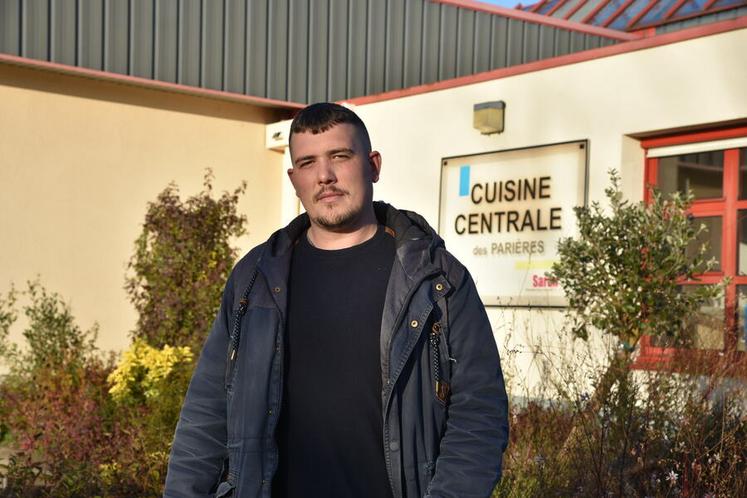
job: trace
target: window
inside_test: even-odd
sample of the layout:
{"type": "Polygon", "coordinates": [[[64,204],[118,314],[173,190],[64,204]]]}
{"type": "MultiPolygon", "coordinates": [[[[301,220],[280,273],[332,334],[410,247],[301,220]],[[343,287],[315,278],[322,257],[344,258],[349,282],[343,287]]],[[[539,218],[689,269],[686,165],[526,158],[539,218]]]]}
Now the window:
{"type": "Polygon", "coordinates": [[[636,366],[640,368],[651,368],[690,355],[706,359],[726,356],[741,359],[747,348],[747,126],[742,127],[648,139],[642,141],[647,156],[645,177],[647,184],[656,186],[664,193],[691,190],[695,196],[691,211],[695,222],[705,225],[698,242],[709,242],[709,257],[715,258],[717,265],[711,272],[699,276],[697,281],[683,282],[682,289],[686,293],[697,285],[717,283],[725,277],[731,278],[722,298],[706,304],[691,318],[684,344],[677,347],[665,338],[644,337],[641,341],[641,353],[636,366]]]}

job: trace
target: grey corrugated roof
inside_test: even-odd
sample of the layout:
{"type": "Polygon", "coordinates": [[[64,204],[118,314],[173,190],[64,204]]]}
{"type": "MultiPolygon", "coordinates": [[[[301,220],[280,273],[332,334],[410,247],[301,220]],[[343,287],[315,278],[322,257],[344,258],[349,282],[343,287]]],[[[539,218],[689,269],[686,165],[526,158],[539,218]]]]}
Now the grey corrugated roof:
{"type": "Polygon", "coordinates": [[[340,100],[444,80],[616,43],[615,37],[579,31],[463,6],[427,0],[0,0],[0,53],[203,88],[302,103],[327,100],[340,100]]]}

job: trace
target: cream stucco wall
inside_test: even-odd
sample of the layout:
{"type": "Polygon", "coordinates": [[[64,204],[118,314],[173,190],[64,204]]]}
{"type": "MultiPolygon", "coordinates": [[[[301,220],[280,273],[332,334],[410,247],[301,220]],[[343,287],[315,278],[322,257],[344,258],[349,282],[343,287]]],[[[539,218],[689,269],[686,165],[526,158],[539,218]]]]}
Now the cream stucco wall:
{"type": "MultiPolygon", "coordinates": [[[[588,186],[590,200],[603,200],[608,180],[607,169],[614,168],[621,172],[625,195],[634,200],[642,199],[644,155],[638,141],[629,136],[648,132],[709,124],[747,118],[747,29],[739,30],[455,88],[357,106],[355,110],[367,124],[375,147],[383,154],[382,177],[375,190],[375,197],[421,213],[434,227],[438,224],[440,158],[586,139],[590,142],[588,186]],[[484,137],[472,128],[472,104],[500,99],[507,103],[505,133],[484,137]]],[[[529,310],[525,308],[488,308],[496,340],[506,360],[516,366],[525,380],[519,390],[538,388],[542,384],[541,355],[536,355],[535,346],[541,341],[548,352],[563,350],[557,333],[563,326],[562,312],[557,310],[529,310]]]]}
{"type": "MultiPolygon", "coordinates": [[[[38,275],[45,286],[68,300],[81,326],[100,325],[100,347],[117,350],[126,346],[137,317],[123,289],[126,265],[143,221],[147,203],[174,180],[184,197],[200,191],[206,167],[214,171],[216,193],[233,189],[246,179],[249,186],[238,207],[248,218],[248,235],[236,241],[241,256],[279,226],[282,154],[264,148],[264,125],[288,115],[278,110],[196,96],[191,96],[0,64],[0,283],[0,292],[5,292],[12,282],[19,288],[38,275]]],[[[13,338],[18,340],[23,320],[12,331],[13,338]]]]}
{"type": "MultiPolygon", "coordinates": [[[[734,31],[444,90],[360,105],[354,108],[367,125],[375,148],[383,154],[382,178],[375,188],[375,197],[422,214],[436,228],[438,224],[441,158],[587,139],[590,143],[588,188],[590,201],[603,200],[609,169],[614,167],[621,173],[624,193],[631,200],[640,200],[643,194],[644,152],[633,135],[747,119],[747,66],[744,55],[747,50],[747,29],[734,31]],[[485,137],[472,128],[472,104],[502,99],[507,105],[505,133],[485,137]]],[[[540,393],[546,376],[541,365],[548,355],[576,354],[568,350],[568,343],[561,332],[564,323],[562,310],[490,307],[488,312],[505,365],[510,370],[515,394],[535,395],[540,393]]],[[[284,197],[287,212],[293,212],[295,199],[287,193],[284,197]]]]}

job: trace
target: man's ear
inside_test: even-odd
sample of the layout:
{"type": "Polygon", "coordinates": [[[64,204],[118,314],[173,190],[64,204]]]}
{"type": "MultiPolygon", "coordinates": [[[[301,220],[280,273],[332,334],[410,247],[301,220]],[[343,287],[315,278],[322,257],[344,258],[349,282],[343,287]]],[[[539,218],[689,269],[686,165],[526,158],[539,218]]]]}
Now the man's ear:
{"type": "Polygon", "coordinates": [[[375,183],[379,180],[381,168],[382,160],[380,153],[377,151],[371,151],[368,156],[369,160],[369,164],[371,168],[371,174],[372,182],[375,183]]]}
{"type": "Polygon", "coordinates": [[[289,180],[290,180],[295,192],[296,196],[299,197],[298,195],[298,191],[296,188],[294,181],[293,172],[294,174],[294,167],[293,169],[292,167],[287,169],[287,173],[289,180]]]}

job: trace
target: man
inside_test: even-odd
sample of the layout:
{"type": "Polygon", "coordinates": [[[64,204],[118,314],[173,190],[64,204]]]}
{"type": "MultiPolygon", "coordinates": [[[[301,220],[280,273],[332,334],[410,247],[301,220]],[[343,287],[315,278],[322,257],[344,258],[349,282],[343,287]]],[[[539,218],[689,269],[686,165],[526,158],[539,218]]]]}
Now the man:
{"type": "Polygon", "coordinates": [[[169,465],[165,497],[228,496],[278,498],[487,498],[500,477],[502,456],[508,438],[507,403],[498,354],[486,314],[468,271],[445,250],[443,242],[421,216],[371,200],[381,169],[381,154],[372,150],[366,126],[351,110],[326,102],[305,107],[293,120],[289,142],[292,166],[287,173],[306,212],[245,256],[235,267],[225,289],[221,307],[196,368],[177,427],[169,465]]]}

